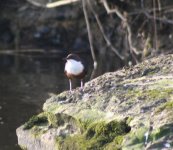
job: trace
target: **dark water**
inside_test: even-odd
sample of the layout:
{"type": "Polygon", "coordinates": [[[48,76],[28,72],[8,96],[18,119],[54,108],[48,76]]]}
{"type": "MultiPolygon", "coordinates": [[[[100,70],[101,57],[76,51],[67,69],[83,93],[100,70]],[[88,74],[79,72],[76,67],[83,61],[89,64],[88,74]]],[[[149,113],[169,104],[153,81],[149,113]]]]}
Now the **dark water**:
{"type": "MultiPolygon", "coordinates": [[[[51,93],[57,94],[65,90],[69,89],[68,81],[64,74],[64,63],[62,60],[62,55],[54,57],[50,57],[42,56],[44,57],[34,56],[20,56],[16,57],[16,56],[5,55],[0,57],[0,150],[17,150],[21,149],[17,145],[16,128],[25,122],[33,115],[38,113],[42,111],[42,106],[46,99],[49,98],[51,93]]],[[[85,81],[89,81],[92,70],[92,60],[90,54],[83,54],[89,64],[89,71],[85,81]]],[[[103,73],[103,70],[106,71],[105,67],[100,67],[104,69],[99,71],[98,71],[97,75],[103,73]]],[[[75,87],[81,85],[77,80],[73,86],[75,87]]]]}

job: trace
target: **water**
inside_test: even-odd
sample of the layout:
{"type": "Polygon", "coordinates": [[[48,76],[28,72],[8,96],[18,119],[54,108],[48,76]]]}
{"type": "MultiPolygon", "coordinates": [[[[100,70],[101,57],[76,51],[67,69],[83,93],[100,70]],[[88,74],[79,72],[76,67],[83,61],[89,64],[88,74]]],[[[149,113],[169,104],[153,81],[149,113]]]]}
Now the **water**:
{"type": "MultiPolygon", "coordinates": [[[[5,55],[1,55],[0,58],[0,150],[17,150],[21,149],[17,145],[16,128],[28,120],[32,115],[37,114],[42,111],[42,106],[46,99],[49,98],[52,93],[57,94],[65,90],[69,89],[68,81],[64,74],[64,63],[62,60],[63,54],[55,57],[37,56],[32,56],[24,55],[16,57],[16,56],[5,55]]],[[[89,81],[92,70],[92,60],[89,54],[83,56],[87,59],[87,62],[90,62],[88,68],[90,69],[86,78],[86,81],[89,81]]],[[[102,73],[107,71],[105,67],[101,67],[102,71],[97,71],[97,76],[102,73]]],[[[81,82],[75,81],[74,87],[79,86],[81,82]]],[[[104,65],[105,63],[101,60],[104,65]]],[[[108,66],[108,64],[105,65],[108,66]]],[[[110,70],[110,68],[107,69],[110,70]]]]}

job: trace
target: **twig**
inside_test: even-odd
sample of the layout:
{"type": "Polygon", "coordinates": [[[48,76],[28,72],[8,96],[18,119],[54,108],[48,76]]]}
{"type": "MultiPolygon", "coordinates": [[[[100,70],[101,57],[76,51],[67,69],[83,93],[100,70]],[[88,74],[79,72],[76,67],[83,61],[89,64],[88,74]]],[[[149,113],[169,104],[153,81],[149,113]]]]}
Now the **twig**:
{"type": "Polygon", "coordinates": [[[162,9],[161,7],[161,4],[160,0],[157,0],[158,5],[158,9],[160,13],[162,9]]]}
{"type": "Polygon", "coordinates": [[[134,53],[138,55],[141,53],[138,51],[137,50],[133,45],[132,43],[132,39],[131,36],[132,38],[131,29],[129,25],[127,25],[128,39],[129,44],[131,51],[132,49],[134,53]]]}
{"type": "Polygon", "coordinates": [[[147,18],[152,19],[156,18],[154,19],[162,22],[165,23],[173,24],[173,20],[167,19],[168,18],[163,18],[155,17],[151,15],[147,12],[143,12],[147,18]]]}
{"type": "MultiPolygon", "coordinates": [[[[157,0],[158,7],[159,11],[158,12],[158,16],[161,17],[162,13],[161,11],[162,7],[161,9],[161,4],[160,0],[157,0]]],[[[162,23],[160,21],[159,23],[160,29],[162,27],[162,23]]]]}
{"type": "Polygon", "coordinates": [[[49,3],[45,6],[48,8],[58,7],[64,5],[66,5],[80,1],[82,0],[61,0],[51,3],[49,3]]]}
{"type": "Polygon", "coordinates": [[[144,8],[144,2],[145,1],[141,0],[141,8],[144,8]]]}
{"type": "Polygon", "coordinates": [[[93,8],[89,0],[89,5],[92,12],[93,13],[99,27],[100,31],[101,32],[103,37],[106,42],[108,47],[110,47],[113,52],[122,60],[124,60],[124,56],[121,55],[118,51],[112,44],[111,42],[105,34],[103,27],[99,18],[97,14],[93,8]]]}
{"type": "Polygon", "coordinates": [[[93,45],[92,35],[91,32],[89,20],[86,8],[86,0],[82,0],[82,3],[84,15],[86,23],[88,34],[89,41],[90,45],[91,52],[94,63],[94,70],[96,70],[97,66],[97,62],[94,50],[93,45]]]}
{"type": "Polygon", "coordinates": [[[130,25],[129,25],[127,20],[122,14],[116,7],[114,9],[110,9],[108,5],[107,0],[102,0],[102,2],[108,14],[115,13],[116,13],[117,16],[123,21],[124,21],[125,24],[127,29],[128,36],[128,40],[130,48],[134,53],[138,55],[139,54],[141,53],[138,51],[137,50],[133,45],[132,42],[132,37],[131,39],[132,35],[130,25]]]}
{"type": "Polygon", "coordinates": [[[116,7],[114,9],[110,9],[110,7],[108,5],[107,0],[102,0],[102,2],[108,14],[116,13],[119,18],[125,22],[126,22],[126,19],[120,12],[116,7]]]}
{"type": "MultiPolygon", "coordinates": [[[[171,6],[167,6],[159,8],[155,8],[149,9],[145,8],[141,9],[137,9],[132,12],[127,13],[130,15],[142,14],[145,10],[145,12],[151,13],[155,10],[158,11],[162,11],[164,13],[168,13],[173,11],[173,5],[169,5],[171,6]]],[[[160,7],[159,5],[158,7],[160,7]]]]}
{"type": "Polygon", "coordinates": [[[31,0],[27,0],[28,2],[37,7],[45,7],[45,3],[44,5],[43,3],[31,0]]]}
{"type": "MultiPolygon", "coordinates": [[[[153,16],[154,30],[154,46],[155,50],[158,50],[157,39],[157,29],[156,18],[155,20],[156,16],[156,12],[154,9],[153,14],[154,18],[153,16]]],[[[156,6],[156,4],[155,0],[153,0],[153,8],[157,7],[156,6]]]]}

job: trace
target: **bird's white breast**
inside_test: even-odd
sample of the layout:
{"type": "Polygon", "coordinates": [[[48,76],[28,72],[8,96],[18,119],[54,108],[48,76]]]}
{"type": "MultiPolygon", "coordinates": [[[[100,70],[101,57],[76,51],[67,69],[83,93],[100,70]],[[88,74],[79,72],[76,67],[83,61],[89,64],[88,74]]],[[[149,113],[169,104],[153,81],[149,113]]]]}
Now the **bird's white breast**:
{"type": "Polygon", "coordinates": [[[84,71],[84,66],[83,65],[80,61],[76,61],[72,59],[68,59],[65,65],[65,71],[66,71],[71,74],[77,75],[81,73],[82,73],[83,69],[84,71]]]}

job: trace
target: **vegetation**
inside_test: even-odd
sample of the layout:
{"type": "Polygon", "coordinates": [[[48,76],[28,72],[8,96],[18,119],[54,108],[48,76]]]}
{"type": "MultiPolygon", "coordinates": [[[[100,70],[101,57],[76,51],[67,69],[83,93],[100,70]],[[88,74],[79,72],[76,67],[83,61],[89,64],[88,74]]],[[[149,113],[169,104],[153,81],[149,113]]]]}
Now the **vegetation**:
{"type": "Polygon", "coordinates": [[[173,101],[169,101],[165,103],[157,109],[157,112],[161,112],[166,109],[169,110],[173,109],[173,101]]]}
{"type": "Polygon", "coordinates": [[[123,140],[123,135],[127,134],[131,129],[126,122],[127,119],[120,121],[114,120],[109,122],[101,121],[96,122],[96,123],[92,121],[84,121],[84,122],[80,120],[78,121],[70,116],[65,114],[61,114],[59,113],[55,115],[51,113],[45,112],[44,112],[36,116],[33,116],[29,121],[24,124],[24,128],[22,129],[26,130],[31,129],[32,132],[34,136],[37,136],[41,135],[47,131],[46,128],[49,129],[46,127],[52,127],[57,128],[65,125],[66,124],[71,122],[74,125],[80,129],[81,133],[75,134],[72,137],[71,135],[65,136],[58,136],[56,140],[57,140],[57,145],[59,149],[69,149],[73,150],[82,149],[105,149],[113,147],[118,149],[120,147],[123,140]]]}
{"type": "Polygon", "coordinates": [[[34,126],[36,125],[40,125],[43,124],[48,123],[48,119],[46,115],[44,115],[40,114],[42,115],[37,115],[30,118],[28,122],[25,123],[23,129],[25,130],[30,129],[34,126]]]}
{"type": "Polygon", "coordinates": [[[123,135],[127,134],[130,130],[130,128],[126,123],[125,121],[121,121],[119,122],[115,120],[112,121],[108,123],[104,122],[105,121],[95,123],[91,123],[83,133],[72,136],[64,137],[66,138],[57,137],[57,143],[58,149],[62,150],[65,149],[77,150],[84,149],[82,150],[105,149],[112,149],[110,148],[119,149],[121,146],[121,144],[123,140],[123,135]]]}

